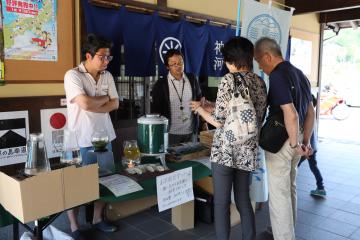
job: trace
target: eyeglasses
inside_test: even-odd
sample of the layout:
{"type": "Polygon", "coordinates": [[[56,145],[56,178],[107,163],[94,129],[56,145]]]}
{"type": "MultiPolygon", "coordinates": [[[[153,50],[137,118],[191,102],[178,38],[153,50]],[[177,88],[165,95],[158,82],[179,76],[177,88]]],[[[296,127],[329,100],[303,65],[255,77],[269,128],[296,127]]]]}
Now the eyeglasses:
{"type": "Polygon", "coordinates": [[[179,62],[177,63],[170,64],[167,66],[172,67],[180,67],[184,65],[184,62],[179,62]]]}
{"type": "Polygon", "coordinates": [[[100,57],[99,58],[103,63],[105,60],[109,62],[113,59],[113,56],[109,55],[106,55],[94,54],[100,57]]]}
{"type": "Polygon", "coordinates": [[[260,62],[258,61],[262,61],[263,57],[267,54],[265,53],[264,53],[259,56],[254,56],[255,61],[260,62]]]}

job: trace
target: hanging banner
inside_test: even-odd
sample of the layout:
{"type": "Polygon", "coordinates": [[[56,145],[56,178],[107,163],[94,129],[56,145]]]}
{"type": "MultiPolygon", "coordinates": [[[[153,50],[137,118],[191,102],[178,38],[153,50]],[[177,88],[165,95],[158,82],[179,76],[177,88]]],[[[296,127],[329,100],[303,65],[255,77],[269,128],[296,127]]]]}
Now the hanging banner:
{"type": "MultiPolygon", "coordinates": [[[[241,36],[248,38],[253,44],[262,37],[268,37],[274,39],[280,45],[283,56],[285,57],[287,48],[289,32],[293,10],[287,11],[274,7],[270,4],[265,4],[252,0],[243,0],[243,21],[242,25],[241,36]]],[[[254,71],[260,75],[262,75],[259,70],[257,63],[254,60],[254,71]]]]}
{"type": "Polygon", "coordinates": [[[153,20],[154,16],[152,15],[143,14],[128,12],[124,7],[122,17],[127,20],[123,21],[123,35],[127,37],[124,38],[124,50],[125,72],[125,76],[137,76],[141,77],[148,76],[155,76],[155,58],[154,54],[155,36],[155,29],[153,20]]]}
{"type": "Polygon", "coordinates": [[[197,25],[190,22],[185,21],[183,25],[184,31],[184,43],[183,52],[185,59],[185,72],[194,74],[198,76],[200,75],[201,67],[206,51],[209,35],[208,28],[207,30],[207,25],[197,25]]]}
{"type": "MultiPolygon", "coordinates": [[[[183,52],[183,26],[184,20],[178,21],[173,21],[162,18],[155,14],[156,28],[157,29],[156,36],[156,41],[158,60],[158,65],[159,75],[166,75],[168,71],[164,64],[164,56],[169,49],[177,49],[183,52]]],[[[185,66],[187,64],[185,61],[185,66]]]]}
{"type": "Polygon", "coordinates": [[[235,36],[235,30],[228,27],[227,28],[208,25],[207,27],[209,32],[209,38],[207,50],[206,65],[207,70],[206,71],[208,76],[221,77],[225,75],[228,71],[223,60],[223,56],[221,52],[221,49],[224,45],[230,38],[235,36]]]}
{"type": "Polygon", "coordinates": [[[95,34],[101,36],[105,38],[113,43],[113,47],[111,50],[111,55],[113,56],[113,60],[109,64],[107,70],[109,70],[115,78],[120,75],[121,54],[122,34],[123,30],[121,28],[122,24],[122,15],[120,10],[97,7],[90,4],[88,0],[83,0],[82,4],[84,12],[86,29],[87,34],[95,34]]]}
{"type": "Polygon", "coordinates": [[[64,131],[67,127],[67,108],[56,108],[54,109],[44,109],[40,110],[41,124],[41,131],[44,135],[44,137],[47,153],[48,158],[60,157],[62,149],[63,141],[64,131]]]}
{"type": "Polygon", "coordinates": [[[29,128],[28,111],[14,111],[12,112],[0,112],[0,166],[1,166],[25,162],[27,156],[26,149],[26,141],[29,135],[29,128]]]}
{"type": "Polygon", "coordinates": [[[57,36],[57,24],[56,20],[57,16],[57,0],[2,0],[3,24],[4,35],[5,55],[5,59],[24,60],[51,61],[57,61],[58,57],[57,36]]]}

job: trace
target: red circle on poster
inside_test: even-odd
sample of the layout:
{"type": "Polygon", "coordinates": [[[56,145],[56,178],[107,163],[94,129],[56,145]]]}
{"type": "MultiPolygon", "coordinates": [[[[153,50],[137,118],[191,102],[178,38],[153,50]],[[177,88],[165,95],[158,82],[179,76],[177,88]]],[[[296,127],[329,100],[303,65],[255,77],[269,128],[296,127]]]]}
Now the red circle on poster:
{"type": "Polygon", "coordinates": [[[60,129],[64,127],[66,123],[66,116],[65,118],[64,114],[60,113],[54,113],[50,118],[50,124],[53,128],[58,129],[60,129]]]}

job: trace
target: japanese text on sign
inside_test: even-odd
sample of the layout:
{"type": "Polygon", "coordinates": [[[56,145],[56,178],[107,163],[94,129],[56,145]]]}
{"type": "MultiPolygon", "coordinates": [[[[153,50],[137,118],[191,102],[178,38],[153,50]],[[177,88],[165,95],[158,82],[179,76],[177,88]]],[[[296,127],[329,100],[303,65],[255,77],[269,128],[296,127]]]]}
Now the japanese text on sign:
{"type": "Polygon", "coordinates": [[[160,212],[174,207],[185,203],[194,199],[193,191],[192,172],[192,167],[180,170],[175,172],[164,175],[159,176],[156,178],[157,190],[157,194],[159,210],[160,212]]]}

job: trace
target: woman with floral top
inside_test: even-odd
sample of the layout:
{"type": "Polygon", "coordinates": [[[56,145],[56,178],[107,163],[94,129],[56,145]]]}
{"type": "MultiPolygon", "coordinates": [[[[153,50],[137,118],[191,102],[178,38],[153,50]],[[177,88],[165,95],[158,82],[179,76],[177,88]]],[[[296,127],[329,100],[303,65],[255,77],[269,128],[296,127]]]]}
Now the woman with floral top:
{"type": "Polygon", "coordinates": [[[222,50],[223,58],[230,73],[226,74],[222,79],[218,87],[217,97],[214,110],[211,112],[200,102],[193,101],[190,106],[193,111],[201,116],[209,123],[217,128],[215,132],[211,152],[212,171],[214,192],[215,227],[217,239],[225,240],[229,239],[230,231],[230,212],[231,192],[232,186],[234,190],[235,204],[241,216],[242,236],[242,240],[255,240],[256,236],[255,225],[255,217],[251,204],[249,194],[249,186],[250,172],[255,170],[258,166],[257,158],[258,146],[258,135],[253,136],[241,144],[231,144],[231,141],[226,140],[224,128],[224,124],[231,110],[229,104],[236,85],[241,90],[244,86],[248,88],[251,100],[255,108],[258,131],[260,130],[265,112],[266,108],[266,87],[264,81],[257,75],[252,72],[253,68],[254,45],[247,39],[242,37],[234,37],[225,44],[222,50]]]}

